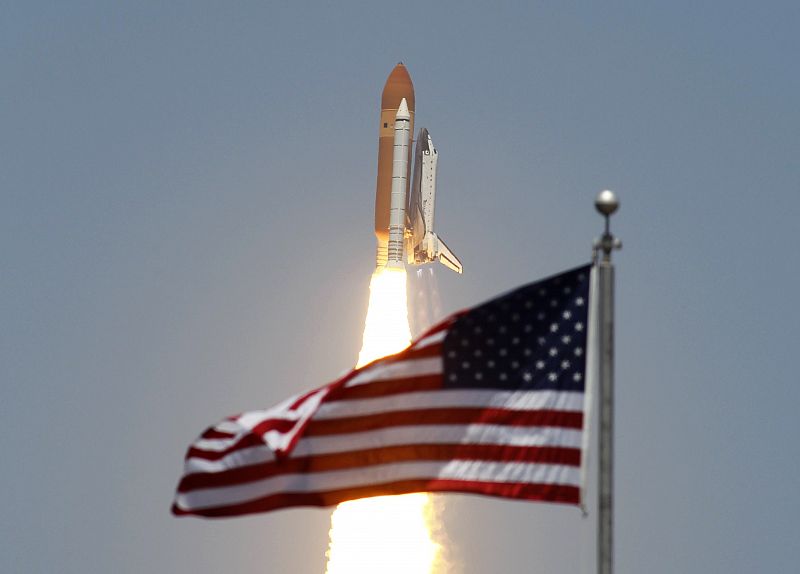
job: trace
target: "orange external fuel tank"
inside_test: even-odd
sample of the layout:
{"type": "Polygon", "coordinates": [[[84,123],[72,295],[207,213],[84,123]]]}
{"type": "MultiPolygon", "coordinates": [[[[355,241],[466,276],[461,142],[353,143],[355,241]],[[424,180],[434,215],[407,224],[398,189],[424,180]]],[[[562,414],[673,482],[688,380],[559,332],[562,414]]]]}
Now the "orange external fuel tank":
{"type": "MultiPolygon", "coordinates": [[[[405,98],[410,112],[410,121],[408,155],[409,172],[407,182],[410,182],[412,142],[414,127],[415,100],[413,83],[405,66],[400,62],[394,68],[387,79],[382,94],[379,133],[378,166],[375,209],[375,232],[378,244],[376,258],[377,266],[385,265],[387,261],[391,191],[395,117],[400,106],[401,99],[405,98]]],[[[407,187],[405,196],[409,196],[407,187]]]]}

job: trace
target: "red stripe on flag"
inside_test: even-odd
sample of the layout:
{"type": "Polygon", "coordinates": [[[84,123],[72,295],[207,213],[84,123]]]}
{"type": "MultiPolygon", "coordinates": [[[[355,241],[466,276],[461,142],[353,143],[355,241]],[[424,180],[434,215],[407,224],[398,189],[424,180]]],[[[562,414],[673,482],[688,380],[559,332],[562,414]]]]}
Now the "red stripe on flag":
{"type": "Polygon", "coordinates": [[[442,382],[441,374],[419,376],[360,384],[352,387],[343,387],[334,391],[325,399],[326,404],[338,400],[346,400],[379,397],[421,391],[440,390],[442,382]]]}
{"type": "Polygon", "coordinates": [[[251,432],[257,435],[262,435],[270,431],[276,431],[283,434],[290,432],[298,422],[296,420],[276,419],[268,419],[253,426],[251,432]]]}
{"type": "Polygon", "coordinates": [[[214,428],[215,427],[211,427],[204,432],[203,432],[200,438],[205,439],[229,439],[235,437],[235,433],[220,431],[214,428]]]}
{"type": "Polygon", "coordinates": [[[553,464],[580,467],[581,449],[561,447],[527,447],[480,444],[414,444],[409,445],[390,446],[340,453],[294,458],[251,465],[214,473],[195,473],[184,476],[178,487],[178,491],[183,493],[195,490],[236,485],[286,474],[310,473],[342,470],[386,464],[419,461],[469,460],[553,464]]]}
{"type": "Polygon", "coordinates": [[[419,349],[412,347],[393,356],[388,357],[385,359],[386,363],[434,357],[438,357],[442,355],[443,347],[442,343],[440,342],[434,344],[428,345],[419,349]]]}

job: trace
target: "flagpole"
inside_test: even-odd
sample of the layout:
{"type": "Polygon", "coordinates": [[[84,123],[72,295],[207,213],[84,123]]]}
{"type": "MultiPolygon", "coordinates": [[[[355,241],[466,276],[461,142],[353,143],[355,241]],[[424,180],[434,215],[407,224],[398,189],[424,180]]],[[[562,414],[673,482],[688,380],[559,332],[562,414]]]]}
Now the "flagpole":
{"type": "Polygon", "coordinates": [[[613,574],[613,448],[614,364],[614,269],[611,259],[612,251],[621,248],[621,241],[613,236],[610,231],[610,216],[619,208],[619,203],[613,191],[606,190],[599,193],[595,201],[596,210],[605,217],[605,232],[594,244],[594,262],[598,274],[599,324],[599,422],[598,523],[598,557],[597,568],[598,574],[613,574]]]}

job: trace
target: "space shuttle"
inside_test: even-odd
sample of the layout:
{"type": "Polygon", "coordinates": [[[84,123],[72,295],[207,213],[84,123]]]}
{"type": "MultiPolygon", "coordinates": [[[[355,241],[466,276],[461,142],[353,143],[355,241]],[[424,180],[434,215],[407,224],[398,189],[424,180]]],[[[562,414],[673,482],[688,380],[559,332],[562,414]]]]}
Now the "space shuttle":
{"type": "Polygon", "coordinates": [[[463,268],[461,262],[438,236],[434,229],[437,165],[438,155],[427,128],[419,129],[413,165],[413,181],[411,175],[411,150],[415,101],[413,85],[405,66],[401,63],[394,68],[385,85],[382,96],[381,123],[379,129],[378,175],[376,187],[375,230],[377,239],[376,266],[418,265],[438,261],[454,271],[462,274],[463,268]]]}

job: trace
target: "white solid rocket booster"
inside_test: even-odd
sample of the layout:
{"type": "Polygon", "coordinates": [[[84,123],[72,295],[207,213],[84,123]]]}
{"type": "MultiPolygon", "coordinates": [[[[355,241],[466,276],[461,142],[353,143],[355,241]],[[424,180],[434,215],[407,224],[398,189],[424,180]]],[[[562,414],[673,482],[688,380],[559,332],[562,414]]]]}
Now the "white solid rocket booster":
{"type": "Polygon", "coordinates": [[[408,166],[408,148],[410,124],[410,114],[406,100],[404,97],[401,102],[395,118],[390,212],[388,252],[387,265],[392,266],[403,266],[404,237],[406,222],[406,197],[408,166]]]}

